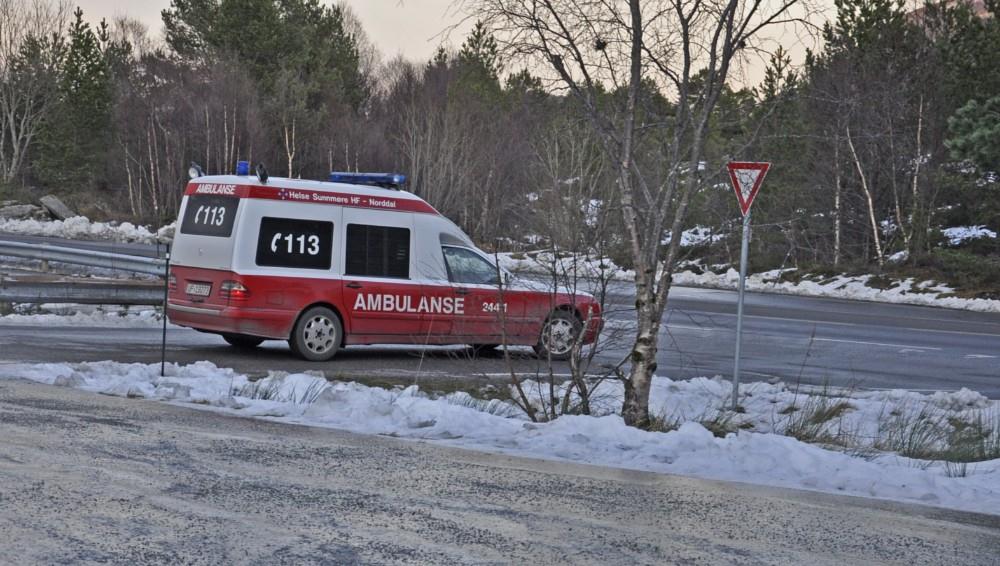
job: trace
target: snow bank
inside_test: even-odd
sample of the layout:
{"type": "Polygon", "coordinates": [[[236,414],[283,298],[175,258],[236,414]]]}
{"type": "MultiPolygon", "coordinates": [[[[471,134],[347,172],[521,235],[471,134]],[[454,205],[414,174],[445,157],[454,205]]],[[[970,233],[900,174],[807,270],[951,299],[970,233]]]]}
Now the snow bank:
{"type": "Polygon", "coordinates": [[[0,233],[4,233],[88,240],[110,240],[124,242],[151,243],[167,241],[172,238],[174,224],[166,225],[155,233],[145,227],[126,222],[119,224],[114,223],[94,222],[83,216],[77,216],[64,220],[45,221],[31,220],[0,219],[0,233]]]}
{"type": "MultiPolygon", "coordinates": [[[[392,391],[350,383],[331,383],[309,374],[277,374],[253,383],[242,374],[204,362],[183,366],[168,364],[166,377],[159,377],[159,365],[101,362],[81,364],[0,364],[0,377],[21,378],[115,395],[156,399],[273,420],[429,441],[492,452],[785,487],[919,503],[986,513],[1000,513],[1000,460],[974,464],[967,477],[948,477],[940,467],[887,454],[866,460],[771,433],[744,432],[717,438],[697,422],[687,422],[671,433],[646,432],[627,427],[619,416],[565,416],[553,422],[536,424],[498,414],[498,402],[480,403],[461,393],[435,399],[423,394],[416,386],[392,391]]],[[[672,410],[704,411],[719,399],[724,384],[702,379],[683,382],[656,380],[655,398],[659,404],[678,403],[672,410]]],[[[921,397],[928,403],[980,405],[985,401],[970,392],[921,397]]],[[[766,387],[752,395],[771,405],[766,387]]],[[[917,395],[904,392],[887,392],[889,398],[917,395]]],[[[784,396],[788,392],[775,389],[771,394],[784,396]]]]}
{"type": "Polygon", "coordinates": [[[107,310],[72,304],[65,305],[53,304],[43,304],[39,307],[45,312],[17,313],[0,316],[0,326],[45,326],[49,325],[112,328],[135,328],[160,327],[163,322],[157,311],[151,308],[125,309],[115,309],[107,310]]]}
{"type": "MultiPolygon", "coordinates": [[[[866,285],[873,275],[848,276],[840,275],[818,282],[803,279],[797,282],[783,282],[779,280],[782,270],[773,270],[747,276],[747,291],[788,294],[815,297],[822,297],[890,303],[931,306],[983,312],[1000,312],[1000,301],[938,296],[952,292],[952,288],[930,281],[916,281],[911,278],[894,282],[898,285],[889,289],[879,289],[866,285]]],[[[675,274],[673,280],[676,285],[725,289],[737,289],[740,274],[731,268],[721,275],[709,272],[698,274],[686,271],[675,274]]]]}

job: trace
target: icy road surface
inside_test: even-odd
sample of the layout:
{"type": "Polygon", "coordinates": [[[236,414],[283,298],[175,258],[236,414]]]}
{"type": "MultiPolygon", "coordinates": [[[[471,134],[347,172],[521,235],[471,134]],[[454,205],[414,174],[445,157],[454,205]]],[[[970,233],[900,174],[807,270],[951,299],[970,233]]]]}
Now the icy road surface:
{"type": "Polygon", "coordinates": [[[1000,541],[1000,518],[923,507],[470,452],[452,448],[234,417],[141,400],[114,397],[18,381],[0,382],[0,415],[4,438],[0,445],[0,556],[21,563],[411,563],[661,564],[665,563],[922,564],[995,564],[1000,541]]]}

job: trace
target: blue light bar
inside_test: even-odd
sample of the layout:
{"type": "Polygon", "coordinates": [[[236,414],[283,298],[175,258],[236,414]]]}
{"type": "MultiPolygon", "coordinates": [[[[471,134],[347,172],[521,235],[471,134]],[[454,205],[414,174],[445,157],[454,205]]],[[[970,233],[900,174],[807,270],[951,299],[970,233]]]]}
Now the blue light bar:
{"type": "Polygon", "coordinates": [[[249,161],[238,161],[236,167],[236,175],[249,175],[250,169],[249,161]]]}
{"type": "Polygon", "coordinates": [[[339,172],[331,172],[329,176],[329,181],[332,182],[361,185],[377,186],[387,188],[399,189],[406,182],[406,176],[401,174],[383,173],[361,173],[339,172]]]}

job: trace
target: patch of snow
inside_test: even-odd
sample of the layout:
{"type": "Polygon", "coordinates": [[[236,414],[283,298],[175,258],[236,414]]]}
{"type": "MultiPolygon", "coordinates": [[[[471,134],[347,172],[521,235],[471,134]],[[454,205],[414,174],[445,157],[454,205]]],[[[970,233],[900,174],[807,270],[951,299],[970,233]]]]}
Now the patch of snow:
{"type": "MultiPolygon", "coordinates": [[[[701,226],[696,226],[682,232],[681,243],[681,247],[689,247],[699,245],[706,243],[714,243],[725,238],[726,234],[716,231],[709,227],[701,226]]],[[[670,242],[671,238],[669,230],[661,243],[667,246],[670,242]]]]}
{"type": "Polygon", "coordinates": [[[75,304],[43,304],[38,306],[41,312],[14,313],[0,316],[0,326],[47,326],[51,325],[64,326],[115,328],[146,328],[162,326],[162,319],[155,309],[146,307],[132,308],[114,308],[110,310],[75,304]]]}
{"type": "Polygon", "coordinates": [[[978,239],[983,238],[994,239],[998,236],[996,232],[988,229],[984,226],[961,226],[947,228],[942,230],[943,235],[947,238],[951,246],[957,246],[968,240],[978,239]]]}
{"type": "MultiPolygon", "coordinates": [[[[747,291],[798,295],[901,304],[922,305],[983,312],[1000,312],[1000,300],[968,299],[953,297],[942,297],[938,295],[950,293],[954,290],[944,285],[930,285],[910,278],[898,281],[896,286],[888,289],[873,288],[865,284],[873,275],[848,276],[840,275],[818,282],[804,279],[797,282],[780,281],[780,274],[788,269],[767,271],[747,276],[747,291]]],[[[687,271],[675,274],[673,280],[676,285],[725,289],[737,289],[739,273],[732,268],[720,275],[710,272],[699,274],[687,271]]]]}
{"type": "MultiPolygon", "coordinates": [[[[743,432],[717,438],[692,417],[671,433],[646,432],[626,426],[619,415],[565,416],[548,423],[531,423],[498,410],[498,402],[476,404],[463,392],[434,399],[413,386],[398,391],[372,388],[355,383],[329,382],[312,374],[275,374],[253,383],[240,373],[205,362],[182,366],[168,363],[165,377],[159,375],[159,364],[83,363],[79,364],[0,364],[0,377],[27,379],[113,395],[150,398],[258,418],[434,442],[490,452],[617,467],[917,503],[994,514],[1000,513],[1000,460],[971,464],[967,477],[949,477],[943,465],[884,454],[866,459],[808,444],[771,432],[743,432]]],[[[725,395],[729,385],[715,378],[675,381],[659,378],[654,381],[654,407],[676,413],[707,414],[725,395]]],[[[873,411],[912,403],[968,411],[970,405],[996,404],[968,391],[927,396],[903,391],[874,392],[852,399],[849,414],[857,413],[856,423],[871,423],[873,411]]],[[[764,425],[790,403],[802,402],[803,396],[778,385],[756,384],[745,389],[746,417],[764,425]]]]}
{"type": "Polygon", "coordinates": [[[0,219],[0,233],[55,237],[86,240],[109,240],[125,242],[154,243],[172,238],[174,223],[163,227],[154,234],[148,228],[127,222],[121,224],[98,222],[93,222],[84,216],[78,216],[63,220],[44,221],[30,220],[0,219]]]}
{"type": "Polygon", "coordinates": [[[892,254],[885,259],[890,262],[895,263],[905,262],[909,255],[907,251],[903,250],[892,254]]]}

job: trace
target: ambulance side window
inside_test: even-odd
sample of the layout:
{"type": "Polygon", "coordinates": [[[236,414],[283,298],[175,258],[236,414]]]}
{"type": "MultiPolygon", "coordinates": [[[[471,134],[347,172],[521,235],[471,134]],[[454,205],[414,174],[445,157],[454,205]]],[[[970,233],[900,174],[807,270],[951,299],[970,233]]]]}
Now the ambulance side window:
{"type": "Polygon", "coordinates": [[[442,246],[450,281],[455,283],[476,284],[485,284],[494,285],[498,283],[497,268],[477,254],[465,248],[442,246]]]}
{"type": "Polygon", "coordinates": [[[347,225],[346,236],[345,275],[399,278],[409,278],[410,248],[410,230],[406,228],[352,224],[347,225]]]}

